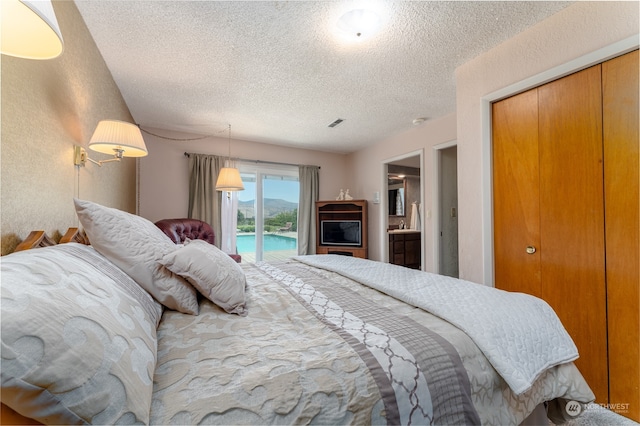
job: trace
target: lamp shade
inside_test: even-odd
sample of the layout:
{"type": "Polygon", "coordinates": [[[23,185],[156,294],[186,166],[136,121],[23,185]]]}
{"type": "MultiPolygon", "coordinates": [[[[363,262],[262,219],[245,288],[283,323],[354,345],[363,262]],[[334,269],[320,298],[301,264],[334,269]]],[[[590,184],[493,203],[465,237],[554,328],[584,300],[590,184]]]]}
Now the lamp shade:
{"type": "Polygon", "coordinates": [[[1,50],[2,54],[29,59],[51,59],[60,55],[63,50],[63,38],[50,0],[1,0],[1,50]]]}
{"type": "Polygon", "coordinates": [[[148,153],[140,130],[136,125],[126,122],[115,120],[101,120],[98,124],[89,143],[89,148],[97,152],[108,154],[114,154],[114,151],[118,151],[122,150],[122,157],[145,157],[148,153]]]}
{"type": "Polygon", "coordinates": [[[238,169],[229,167],[225,167],[220,170],[216,184],[216,191],[240,191],[244,190],[244,186],[238,170],[238,169]]]}

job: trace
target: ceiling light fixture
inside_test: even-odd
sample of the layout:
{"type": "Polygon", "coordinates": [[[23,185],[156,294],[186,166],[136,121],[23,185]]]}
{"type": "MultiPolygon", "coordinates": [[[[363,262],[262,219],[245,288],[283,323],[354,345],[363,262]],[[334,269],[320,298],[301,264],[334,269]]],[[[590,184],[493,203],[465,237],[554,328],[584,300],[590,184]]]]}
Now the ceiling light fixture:
{"type": "Polygon", "coordinates": [[[79,166],[84,166],[87,160],[101,167],[103,163],[119,161],[124,157],[141,157],[149,155],[140,130],[136,125],[130,123],[117,120],[102,120],[98,124],[89,142],[89,148],[97,152],[108,154],[113,154],[115,158],[99,161],[89,158],[84,148],[76,145],[74,148],[74,165],[79,166]]]}
{"type": "Polygon", "coordinates": [[[230,138],[231,131],[231,126],[229,123],[228,148],[228,158],[225,162],[225,166],[220,171],[216,184],[216,191],[225,191],[229,192],[234,191],[241,191],[245,189],[238,169],[230,167],[231,137],[230,138]]]}
{"type": "Polygon", "coordinates": [[[367,38],[374,34],[379,28],[381,24],[381,20],[379,15],[371,10],[363,9],[355,9],[346,13],[339,18],[337,25],[340,31],[357,39],[362,39],[367,38]]]}
{"type": "Polygon", "coordinates": [[[63,50],[63,38],[50,0],[1,0],[1,54],[28,59],[51,59],[60,55],[63,50]]]}

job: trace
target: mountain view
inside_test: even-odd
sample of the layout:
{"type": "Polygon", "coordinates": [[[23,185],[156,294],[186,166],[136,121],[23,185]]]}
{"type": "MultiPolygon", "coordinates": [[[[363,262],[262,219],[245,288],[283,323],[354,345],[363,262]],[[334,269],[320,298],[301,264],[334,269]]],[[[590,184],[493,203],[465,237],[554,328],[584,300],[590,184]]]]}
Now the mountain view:
{"type": "MultiPolygon", "coordinates": [[[[280,213],[293,211],[299,206],[295,203],[280,199],[274,199],[264,198],[264,217],[267,218],[273,217],[280,213]]],[[[255,200],[250,200],[246,201],[238,201],[238,210],[243,214],[245,218],[251,218],[255,217],[254,206],[255,200]]]]}

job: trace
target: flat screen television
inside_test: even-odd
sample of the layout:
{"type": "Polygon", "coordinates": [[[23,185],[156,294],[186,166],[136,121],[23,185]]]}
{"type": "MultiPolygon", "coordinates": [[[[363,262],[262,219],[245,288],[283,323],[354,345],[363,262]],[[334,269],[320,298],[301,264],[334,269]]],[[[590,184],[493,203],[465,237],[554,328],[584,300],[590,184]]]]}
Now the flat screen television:
{"type": "Polygon", "coordinates": [[[320,245],[333,245],[356,246],[361,246],[362,244],[361,238],[362,234],[362,224],[360,220],[323,220],[320,224],[321,231],[320,235],[321,240],[320,245]]]}

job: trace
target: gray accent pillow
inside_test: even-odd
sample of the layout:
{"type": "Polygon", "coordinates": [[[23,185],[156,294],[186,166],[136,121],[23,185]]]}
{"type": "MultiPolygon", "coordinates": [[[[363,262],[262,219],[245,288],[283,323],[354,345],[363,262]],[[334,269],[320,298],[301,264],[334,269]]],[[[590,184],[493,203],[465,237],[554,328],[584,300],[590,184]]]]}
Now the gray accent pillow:
{"type": "Polygon", "coordinates": [[[162,314],[162,306],[121,270],[89,246],[70,243],[58,246],[34,249],[3,256],[1,264],[1,363],[2,402],[22,415],[46,424],[148,424],[157,356],[156,330],[162,314]]]}
{"type": "Polygon", "coordinates": [[[85,230],[92,246],[100,253],[123,270],[158,301],[168,308],[185,313],[197,315],[199,309],[195,290],[190,284],[158,263],[164,256],[178,248],[155,224],[144,218],[113,208],[106,207],[89,201],[74,199],[75,208],[79,219],[85,230]]]}
{"type": "Polygon", "coordinates": [[[183,247],[164,256],[160,263],[173,272],[187,279],[200,293],[227,312],[246,316],[248,312],[245,303],[245,296],[246,278],[243,270],[229,255],[223,252],[215,246],[203,240],[186,240],[183,247]]]}

